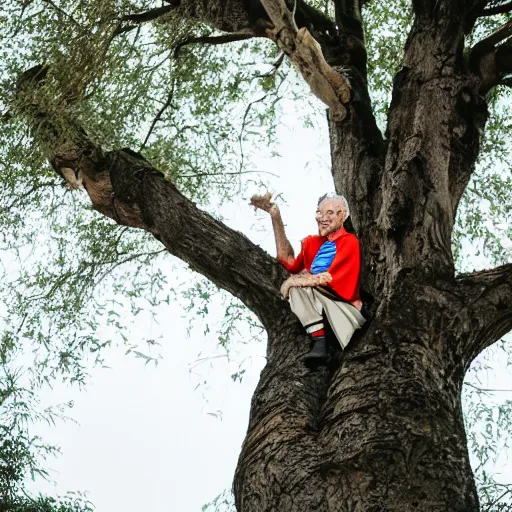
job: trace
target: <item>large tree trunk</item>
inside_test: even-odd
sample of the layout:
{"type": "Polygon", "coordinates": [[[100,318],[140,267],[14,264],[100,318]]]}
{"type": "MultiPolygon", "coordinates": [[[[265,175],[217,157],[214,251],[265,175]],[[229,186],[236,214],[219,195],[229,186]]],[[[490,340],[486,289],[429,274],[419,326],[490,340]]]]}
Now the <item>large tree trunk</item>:
{"type": "Polygon", "coordinates": [[[448,339],[441,331],[443,293],[430,288],[428,296],[420,299],[411,292],[403,297],[411,306],[404,309],[401,303],[388,310],[387,318],[372,322],[368,329],[352,341],[339,367],[312,373],[305,369],[300,357],[307,349],[307,338],[297,329],[289,328],[270,333],[270,349],[274,362],[264,370],[253,400],[249,431],[243,447],[235,480],[237,511],[332,511],[478,511],[479,507],[468,455],[460,401],[463,373],[455,370],[445,356],[443,346],[448,339]],[[410,313],[415,310],[424,312],[418,316],[410,313]],[[430,308],[424,307],[427,298],[430,308]]]}
{"type": "MultiPolygon", "coordinates": [[[[469,298],[454,275],[450,236],[455,212],[456,194],[448,176],[458,173],[456,180],[460,182],[472,169],[476,152],[455,151],[458,135],[445,128],[464,118],[459,109],[458,91],[465,87],[466,79],[448,79],[438,87],[427,86],[403,72],[399,81],[401,95],[392,105],[386,146],[380,139],[358,140],[345,123],[331,123],[333,170],[338,190],[348,196],[363,245],[366,268],[365,288],[372,303],[372,319],[354,337],[338,363],[311,374],[300,359],[308,349],[308,339],[290,318],[289,325],[276,315],[274,328],[269,329],[268,363],[253,399],[248,435],[244,444],[235,479],[235,492],[238,512],[297,511],[478,511],[479,505],[468,453],[461,406],[462,381],[472,355],[460,349],[476,336],[467,325],[469,298]],[[417,110],[433,112],[432,119],[416,123],[417,110]],[[440,113],[428,108],[431,102],[450,103],[440,113]],[[452,146],[446,162],[439,148],[452,146]],[[366,154],[358,162],[346,158],[350,154],[366,154]],[[425,182],[429,183],[428,195],[424,195],[425,182]],[[433,92],[424,94],[421,87],[427,87],[433,92]]],[[[465,90],[473,112],[476,118],[481,111],[477,93],[465,90]]],[[[472,130],[473,144],[478,144],[478,130],[472,130]]]]}

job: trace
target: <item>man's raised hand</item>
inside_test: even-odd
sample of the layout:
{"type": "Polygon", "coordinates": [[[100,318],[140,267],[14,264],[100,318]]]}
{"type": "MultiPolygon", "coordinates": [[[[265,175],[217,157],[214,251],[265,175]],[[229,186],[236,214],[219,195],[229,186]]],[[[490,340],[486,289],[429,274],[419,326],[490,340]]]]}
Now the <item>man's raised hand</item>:
{"type": "Polygon", "coordinates": [[[254,209],[260,209],[268,213],[272,213],[272,210],[277,208],[275,204],[271,200],[272,196],[272,192],[268,192],[263,195],[253,195],[250,200],[250,204],[256,208],[254,209]]]}
{"type": "Polygon", "coordinates": [[[254,209],[260,209],[270,214],[275,237],[277,256],[280,261],[293,262],[294,252],[292,247],[286,236],[284,225],[278,206],[271,201],[272,197],[272,192],[268,192],[263,195],[253,195],[250,200],[250,204],[256,208],[254,209]]]}

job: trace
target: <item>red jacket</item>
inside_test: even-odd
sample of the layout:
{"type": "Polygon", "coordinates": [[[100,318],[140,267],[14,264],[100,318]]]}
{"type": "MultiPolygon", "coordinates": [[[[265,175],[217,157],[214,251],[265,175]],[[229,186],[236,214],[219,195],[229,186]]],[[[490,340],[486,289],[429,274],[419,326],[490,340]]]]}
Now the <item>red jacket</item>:
{"type": "Polygon", "coordinates": [[[347,233],[344,228],[340,228],[337,232],[330,236],[330,238],[317,235],[312,235],[305,238],[302,242],[302,248],[300,254],[294,259],[288,262],[279,258],[280,263],[292,274],[296,274],[304,270],[310,272],[311,266],[316,255],[323,243],[329,239],[335,242],[336,248],[336,253],[332,263],[327,272],[331,275],[332,280],[328,287],[330,288],[344,300],[350,303],[360,299],[359,292],[359,281],[361,266],[361,259],[359,242],[355,235],[347,233]]]}

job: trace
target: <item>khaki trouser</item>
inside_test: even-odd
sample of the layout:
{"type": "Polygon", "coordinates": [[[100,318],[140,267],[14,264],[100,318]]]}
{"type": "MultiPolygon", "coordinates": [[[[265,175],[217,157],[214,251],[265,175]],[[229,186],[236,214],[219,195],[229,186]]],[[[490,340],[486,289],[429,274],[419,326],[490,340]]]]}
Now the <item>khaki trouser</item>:
{"type": "Polygon", "coordinates": [[[360,328],[366,321],[357,308],[347,303],[339,301],[335,301],[323,295],[313,287],[291,287],[289,293],[289,300],[291,308],[309,334],[323,328],[323,320],[322,313],[324,310],[328,321],[334,332],[342,348],[346,347],[356,329],[360,328]]]}

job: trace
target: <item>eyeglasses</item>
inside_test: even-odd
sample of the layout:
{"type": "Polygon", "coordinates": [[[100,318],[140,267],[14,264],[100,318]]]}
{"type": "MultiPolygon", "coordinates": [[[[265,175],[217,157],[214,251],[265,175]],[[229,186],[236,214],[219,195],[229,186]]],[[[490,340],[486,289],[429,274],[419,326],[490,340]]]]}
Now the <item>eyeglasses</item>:
{"type": "Polygon", "coordinates": [[[331,210],[328,210],[323,212],[317,209],[315,217],[316,219],[320,219],[324,217],[331,218],[338,216],[344,211],[342,210],[335,211],[331,210]]]}

